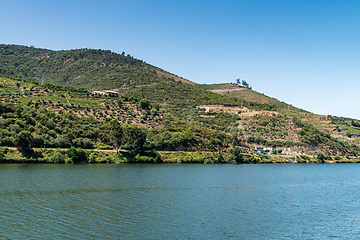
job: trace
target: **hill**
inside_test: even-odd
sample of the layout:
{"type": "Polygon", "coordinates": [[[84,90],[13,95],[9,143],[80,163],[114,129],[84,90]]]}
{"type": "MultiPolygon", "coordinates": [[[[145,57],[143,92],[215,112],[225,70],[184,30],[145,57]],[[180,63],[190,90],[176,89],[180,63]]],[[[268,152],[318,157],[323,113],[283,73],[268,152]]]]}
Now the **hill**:
{"type": "Polygon", "coordinates": [[[121,54],[117,54],[107,50],[82,49],[63,51],[57,51],[14,45],[8,45],[0,44],[0,75],[7,76],[13,78],[24,78],[30,80],[64,86],[68,86],[85,87],[89,89],[105,89],[124,88],[132,86],[139,86],[156,82],[163,78],[193,84],[193,83],[149,64],[141,60],[136,59],[129,55],[121,54]]]}
{"type": "MultiPolygon", "coordinates": [[[[284,127],[278,130],[279,137],[274,130],[270,128],[269,123],[274,122],[266,111],[242,110],[236,109],[243,113],[238,115],[243,119],[243,129],[249,133],[244,135],[248,142],[252,142],[258,144],[267,140],[273,139],[289,141],[299,141],[305,149],[299,147],[299,152],[315,154],[317,152],[322,151],[328,154],[344,154],[353,147],[357,149],[360,143],[360,125],[358,125],[359,120],[347,118],[314,114],[285,103],[257,92],[249,88],[240,87],[233,84],[212,84],[208,85],[201,85],[200,87],[219,94],[242,100],[250,105],[254,102],[268,105],[273,107],[272,115],[283,116],[282,120],[291,119],[294,124],[293,127],[284,127]],[[323,134],[327,139],[320,140],[323,134]],[[299,128],[305,128],[306,134],[299,128]],[[313,133],[308,133],[311,127],[313,133]],[[256,131],[251,131],[247,126],[256,131]],[[310,139],[305,139],[310,136],[310,139]]],[[[227,109],[223,107],[211,106],[207,108],[219,111],[234,111],[234,108],[227,109]]]]}
{"type": "MultiPolygon", "coordinates": [[[[0,72],[4,77],[0,81],[0,93],[2,105],[1,116],[2,121],[1,144],[5,146],[14,146],[16,137],[23,130],[31,132],[35,139],[40,139],[34,146],[50,146],[83,147],[87,146],[96,147],[105,146],[112,148],[118,146],[109,137],[110,121],[115,120],[126,129],[130,126],[145,132],[146,141],[142,143],[142,150],[203,151],[229,153],[238,148],[244,153],[252,151],[254,146],[265,146],[293,154],[302,155],[312,155],[320,153],[330,156],[341,155],[360,156],[359,144],[360,124],[357,120],[313,114],[247,88],[240,87],[230,84],[200,85],[178,77],[161,69],[127,55],[101,50],[84,49],[64,51],[55,51],[10,45],[0,45],[0,72]],[[114,89],[119,92],[120,97],[103,96],[91,94],[91,89],[114,89]],[[33,124],[28,125],[28,119],[33,119],[33,124]],[[17,109],[21,109],[25,114],[20,113],[17,109]]],[[[131,150],[133,136],[119,142],[123,148],[131,150]]]]}

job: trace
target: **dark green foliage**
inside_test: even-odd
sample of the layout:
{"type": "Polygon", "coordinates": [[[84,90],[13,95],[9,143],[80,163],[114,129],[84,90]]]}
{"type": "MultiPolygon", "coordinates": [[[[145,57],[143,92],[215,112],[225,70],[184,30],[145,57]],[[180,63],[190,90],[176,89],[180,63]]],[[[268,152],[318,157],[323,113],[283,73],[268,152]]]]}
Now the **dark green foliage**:
{"type": "Polygon", "coordinates": [[[86,163],[88,158],[87,154],[85,150],[78,148],[72,147],[66,152],[69,157],[72,161],[74,163],[86,163]]]}
{"type": "Polygon", "coordinates": [[[237,148],[234,148],[232,152],[231,161],[235,162],[236,163],[242,163],[244,162],[244,158],[242,154],[241,155],[241,151],[240,149],[236,147],[237,148]]]}
{"type": "Polygon", "coordinates": [[[133,125],[124,124],[123,127],[122,148],[130,150],[130,152],[140,152],[143,150],[145,142],[146,142],[146,132],[144,128],[137,127],[133,125]]]}
{"type": "Polygon", "coordinates": [[[304,155],[300,155],[300,158],[304,159],[306,161],[310,161],[310,157],[304,155]]]}
{"type": "Polygon", "coordinates": [[[117,151],[122,140],[123,134],[123,130],[119,122],[115,120],[111,120],[109,123],[110,133],[110,137],[111,141],[114,145],[117,151]]]}
{"type": "Polygon", "coordinates": [[[215,158],[215,162],[218,163],[225,163],[226,162],[221,152],[216,153],[218,154],[214,153],[213,153],[215,158]]]}
{"type": "Polygon", "coordinates": [[[149,109],[150,108],[150,104],[149,100],[145,99],[141,99],[139,102],[139,107],[145,110],[145,109],[149,109]]]}
{"type": "Polygon", "coordinates": [[[148,154],[149,157],[153,159],[153,162],[158,163],[159,163],[163,162],[160,154],[154,149],[152,149],[148,154]]]}
{"type": "Polygon", "coordinates": [[[258,159],[252,155],[244,157],[243,163],[255,164],[259,163],[259,159],[258,159]]]}
{"type": "Polygon", "coordinates": [[[351,125],[355,127],[360,127],[360,123],[357,121],[351,120],[351,125]]]}
{"type": "Polygon", "coordinates": [[[49,163],[60,164],[65,163],[65,155],[59,151],[56,151],[49,159],[49,163]]]}
{"type": "Polygon", "coordinates": [[[2,149],[0,149],[0,162],[4,162],[5,158],[4,150],[2,149]]]}
{"type": "Polygon", "coordinates": [[[316,158],[316,162],[319,163],[323,163],[326,158],[322,153],[318,153],[316,158]]]}
{"type": "Polygon", "coordinates": [[[257,137],[253,136],[249,136],[251,137],[248,137],[247,141],[250,143],[255,143],[263,145],[267,142],[262,136],[255,136],[257,137]]]}
{"type": "Polygon", "coordinates": [[[24,154],[22,155],[26,155],[26,153],[30,152],[31,149],[33,145],[34,139],[33,135],[28,131],[23,130],[18,134],[15,136],[13,141],[15,146],[19,148],[19,150],[24,154]]]}

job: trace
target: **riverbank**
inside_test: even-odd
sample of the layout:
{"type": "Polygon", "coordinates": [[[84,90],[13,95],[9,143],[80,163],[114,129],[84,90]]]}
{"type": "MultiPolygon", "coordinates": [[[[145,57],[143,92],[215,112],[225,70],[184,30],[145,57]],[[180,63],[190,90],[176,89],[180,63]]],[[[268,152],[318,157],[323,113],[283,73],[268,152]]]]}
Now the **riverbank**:
{"type": "Polygon", "coordinates": [[[63,149],[55,149],[49,148],[35,149],[25,157],[22,154],[19,150],[15,148],[1,147],[0,162],[3,163],[53,163],[62,164],[85,163],[172,163],[183,164],[187,163],[210,164],[220,164],[224,163],[233,164],[239,163],[250,164],[292,163],[356,163],[360,162],[360,158],[350,157],[331,157],[325,160],[320,160],[315,156],[306,156],[302,155],[298,156],[278,155],[243,154],[235,157],[233,153],[196,151],[198,152],[176,151],[148,151],[141,154],[137,153],[122,152],[118,154],[113,150],[86,150],[77,148],[63,149]]]}

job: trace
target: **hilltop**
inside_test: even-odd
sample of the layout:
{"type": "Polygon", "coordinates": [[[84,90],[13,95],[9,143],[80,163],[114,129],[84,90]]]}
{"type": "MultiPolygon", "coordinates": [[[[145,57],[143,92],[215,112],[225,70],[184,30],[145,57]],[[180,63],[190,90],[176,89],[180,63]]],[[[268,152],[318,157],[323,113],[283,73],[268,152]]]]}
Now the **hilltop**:
{"type": "MultiPolygon", "coordinates": [[[[17,136],[23,131],[29,131],[34,138],[33,147],[47,147],[107,148],[112,149],[119,145],[125,150],[130,150],[137,144],[141,145],[140,152],[152,150],[165,151],[203,151],[230,154],[238,147],[243,154],[252,152],[254,146],[266,146],[278,151],[305,156],[321,153],[333,160],[331,156],[351,156],[355,157],[360,155],[360,122],[354,119],[317,115],[295,107],[245,87],[240,87],[229,83],[207,85],[194,83],[127,55],[101,50],[83,49],[64,51],[56,51],[11,45],[0,45],[0,77],[1,123],[2,128],[0,135],[2,146],[15,146],[17,136]],[[111,128],[110,123],[113,119],[125,129],[131,129],[137,134],[122,138],[116,144],[110,136],[111,128]],[[112,89],[119,93],[119,97],[102,96],[90,93],[94,90],[112,89]],[[133,141],[139,133],[144,142],[133,141]]],[[[205,155],[201,156],[182,156],[180,161],[212,161],[221,157],[217,155],[205,155]]],[[[256,156],[250,161],[265,160],[256,156]]],[[[229,155],[226,161],[232,160],[229,155]]]]}
{"type": "Polygon", "coordinates": [[[8,45],[0,44],[0,75],[7,76],[13,78],[19,78],[63,86],[69,86],[84,87],[97,90],[106,89],[125,88],[133,86],[139,86],[156,82],[163,78],[170,79],[190,84],[195,84],[190,81],[179,77],[131,56],[125,53],[119,54],[114,53],[108,50],[81,49],[62,51],[58,51],[14,45],[8,45]]]}

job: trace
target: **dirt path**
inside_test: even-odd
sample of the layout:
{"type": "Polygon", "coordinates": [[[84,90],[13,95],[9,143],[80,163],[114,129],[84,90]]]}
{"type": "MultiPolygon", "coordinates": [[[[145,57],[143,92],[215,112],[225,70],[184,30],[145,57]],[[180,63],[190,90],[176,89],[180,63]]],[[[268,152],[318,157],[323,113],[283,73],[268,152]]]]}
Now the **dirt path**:
{"type": "Polygon", "coordinates": [[[244,88],[233,88],[229,89],[222,89],[208,90],[215,93],[233,92],[231,91],[242,91],[246,89],[244,88]]]}

